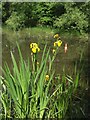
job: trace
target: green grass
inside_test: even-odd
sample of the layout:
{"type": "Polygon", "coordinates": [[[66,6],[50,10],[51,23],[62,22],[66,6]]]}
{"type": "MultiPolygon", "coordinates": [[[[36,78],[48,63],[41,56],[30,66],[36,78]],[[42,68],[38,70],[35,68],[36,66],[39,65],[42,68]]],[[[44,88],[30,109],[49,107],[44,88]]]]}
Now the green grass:
{"type": "Polygon", "coordinates": [[[21,30],[17,31],[13,31],[7,28],[8,27],[4,27],[2,28],[3,40],[5,36],[7,40],[14,44],[16,40],[17,41],[22,41],[29,40],[38,41],[38,39],[40,43],[42,41],[49,40],[51,36],[52,38],[54,34],[54,33],[52,29],[43,27],[37,27],[29,28],[25,28],[21,30]],[[11,36],[12,34],[12,38],[11,36]]]}

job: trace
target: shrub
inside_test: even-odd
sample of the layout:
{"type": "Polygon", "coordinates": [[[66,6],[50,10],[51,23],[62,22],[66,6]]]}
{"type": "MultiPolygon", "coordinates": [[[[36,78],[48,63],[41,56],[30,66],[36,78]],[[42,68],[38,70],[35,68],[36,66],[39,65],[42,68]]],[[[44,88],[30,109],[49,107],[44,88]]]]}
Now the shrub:
{"type": "Polygon", "coordinates": [[[87,30],[88,24],[85,14],[77,8],[73,8],[75,9],[69,9],[71,10],[67,11],[68,12],[64,14],[58,18],[56,18],[56,20],[54,22],[54,26],[58,28],[63,31],[64,30],[65,31],[74,32],[72,31],[77,31],[81,33],[81,35],[84,31],[85,33],[86,28],[87,30]]]}
{"type": "Polygon", "coordinates": [[[24,17],[25,17],[23,13],[22,15],[22,13],[18,15],[17,12],[13,12],[12,14],[6,22],[5,22],[8,27],[14,30],[17,30],[23,27],[24,25],[24,17]]]}

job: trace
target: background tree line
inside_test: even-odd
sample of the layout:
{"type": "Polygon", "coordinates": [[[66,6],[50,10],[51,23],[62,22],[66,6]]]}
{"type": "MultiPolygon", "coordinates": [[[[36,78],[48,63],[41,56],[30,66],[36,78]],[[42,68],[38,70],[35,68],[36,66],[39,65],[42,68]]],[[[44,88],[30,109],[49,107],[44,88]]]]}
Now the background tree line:
{"type": "Polygon", "coordinates": [[[87,3],[81,2],[71,2],[73,3],[67,2],[68,3],[62,2],[36,2],[38,3],[32,2],[25,2],[21,3],[11,2],[5,2],[3,3],[2,4],[2,21],[3,25],[7,25],[10,28],[14,30],[16,30],[20,29],[24,27],[28,27],[43,26],[47,26],[60,29],[60,30],[65,31],[69,31],[69,32],[73,31],[77,31],[81,33],[84,32],[89,32],[90,28],[89,30],[90,24],[89,26],[90,16],[90,2],[85,2],[87,3]]]}

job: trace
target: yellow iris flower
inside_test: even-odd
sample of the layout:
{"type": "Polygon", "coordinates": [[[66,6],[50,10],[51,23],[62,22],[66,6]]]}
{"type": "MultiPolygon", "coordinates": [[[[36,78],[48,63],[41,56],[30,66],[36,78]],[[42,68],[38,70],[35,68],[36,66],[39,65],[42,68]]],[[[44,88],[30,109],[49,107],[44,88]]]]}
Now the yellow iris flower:
{"type": "Polygon", "coordinates": [[[54,43],[54,47],[58,46],[59,48],[61,46],[62,42],[63,41],[59,40],[55,42],[54,43]]]}
{"type": "Polygon", "coordinates": [[[38,45],[35,43],[31,43],[30,46],[30,48],[35,48],[33,47],[38,48],[38,45]]]}
{"type": "Polygon", "coordinates": [[[59,34],[57,34],[53,36],[55,37],[53,38],[59,38],[59,34]]]}
{"type": "Polygon", "coordinates": [[[37,48],[38,52],[40,52],[40,48],[37,48]]]}
{"type": "Polygon", "coordinates": [[[36,48],[32,48],[32,52],[35,53],[36,53],[36,48]]]}
{"type": "Polygon", "coordinates": [[[30,48],[31,48],[33,53],[39,52],[40,51],[40,47],[39,49],[38,44],[34,43],[32,43],[30,44],[30,48]]]}
{"type": "Polygon", "coordinates": [[[45,80],[48,81],[49,79],[49,75],[46,75],[45,80]]]}

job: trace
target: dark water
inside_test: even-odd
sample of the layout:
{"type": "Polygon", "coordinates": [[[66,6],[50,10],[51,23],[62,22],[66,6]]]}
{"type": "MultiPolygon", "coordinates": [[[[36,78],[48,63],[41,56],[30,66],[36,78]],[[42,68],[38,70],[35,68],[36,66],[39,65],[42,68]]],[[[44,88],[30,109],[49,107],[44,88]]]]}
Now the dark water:
{"type": "MultiPolygon", "coordinates": [[[[84,86],[84,90],[87,90],[88,74],[88,44],[87,42],[82,41],[78,40],[80,39],[74,38],[68,40],[67,38],[62,38],[63,43],[61,47],[60,48],[59,52],[56,57],[54,64],[54,67],[57,74],[62,74],[64,65],[65,67],[66,73],[69,75],[73,75],[75,64],[76,60],[77,61],[79,65],[79,62],[81,53],[83,52],[82,64],[84,63],[85,66],[82,73],[82,86],[84,86]],[[64,53],[64,44],[67,43],[68,43],[68,49],[67,53],[64,53]]],[[[48,42],[47,50],[48,50],[50,46],[51,48],[51,56],[52,54],[53,44],[54,40],[52,38],[51,40],[47,39],[48,40],[42,41],[38,40],[38,38],[34,39],[30,39],[20,40],[18,41],[22,52],[23,58],[24,58],[26,62],[28,57],[31,59],[31,51],[29,47],[29,46],[31,42],[35,42],[38,43],[41,50],[39,54],[38,52],[38,61],[40,62],[41,60],[42,52],[44,48],[46,42],[47,44],[48,42]]],[[[2,65],[4,68],[4,63],[7,62],[11,70],[13,66],[12,67],[12,62],[10,52],[12,51],[15,56],[15,57],[18,63],[19,59],[18,51],[17,49],[16,42],[14,43],[10,42],[5,35],[4,37],[3,35],[2,40],[2,65]]],[[[84,105],[86,113],[85,114],[86,116],[88,112],[87,111],[87,107],[88,105],[86,100],[85,103],[80,103],[84,105]]],[[[89,96],[88,94],[87,96],[88,92],[84,91],[84,92],[86,95],[85,97],[89,96]]],[[[84,98],[85,100],[87,99],[85,98],[84,98]]],[[[77,105],[78,107],[78,104],[77,105]]]]}

